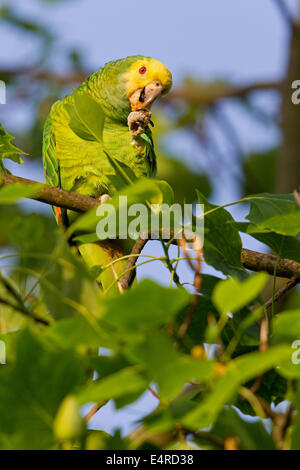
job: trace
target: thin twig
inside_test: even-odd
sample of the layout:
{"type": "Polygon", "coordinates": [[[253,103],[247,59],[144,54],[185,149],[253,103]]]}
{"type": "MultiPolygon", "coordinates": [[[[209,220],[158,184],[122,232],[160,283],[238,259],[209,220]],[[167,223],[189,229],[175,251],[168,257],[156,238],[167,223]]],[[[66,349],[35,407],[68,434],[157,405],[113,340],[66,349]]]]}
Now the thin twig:
{"type": "Polygon", "coordinates": [[[196,236],[194,243],[194,249],[196,253],[197,262],[195,266],[190,258],[190,257],[186,247],[186,239],[180,239],[180,245],[183,250],[189,265],[195,273],[194,279],[194,283],[195,293],[186,316],[183,322],[179,328],[177,336],[179,342],[181,341],[188,329],[191,324],[194,315],[196,310],[199,299],[199,294],[201,286],[202,279],[201,274],[201,249],[199,245],[199,241],[196,236]]]}
{"type": "Polygon", "coordinates": [[[169,254],[168,248],[169,248],[167,244],[165,244],[164,240],[160,240],[165,254],[166,260],[166,264],[171,274],[173,280],[175,284],[179,287],[181,287],[180,280],[175,268],[173,266],[170,259],[169,254]]]}
{"type": "MultiPolygon", "coordinates": [[[[125,272],[126,272],[122,278],[120,283],[123,289],[128,289],[132,283],[134,279],[134,275],[132,269],[135,266],[138,259],[138,256],[141,252],[146,244],[148,240],[140,238],[135,244],[131,252],[131,255],[128,260],[125,268],[125,272]]],[[[134,272],[135,274],[135,269],[134,272]]]]}
{"type": "Polygon", "coordinates": [[[30,318],[36,322],[42,324],[46,326],[48,326],[51,324],[46,320],[42,319],[33,314],[34,313],[26,309],[19,305],[15,305],[6,300],[7,299],[0,298],[0,304],[2,304],[11,308],[17,312],[30,318]]]}
{"type": "Polygon", "coordinates": [[[91,407],[91,408],[87,414],[86,414],[84,418],[86,422],[89,422],[92,417],[107,403],[107,400],[101,403],[97,403],[91,407]]]}
{"type": "Polygon", "coordinates": [[[276,302],[290,290],[293,288],[300,282],[300,278],[292,278],[281,288],[277,290],[273,296],[267,301],[265,305],[267,309],[271,307],[276,302]]]}
{"type": "MultiPolygon", "coordinates": [[[[260,339],[259,350],[260,352],[264,352],[268,347],[268,329],[269,331],[268,324],[268,320],[265,315],[261,320],[260,325],[260,339]]],[[[256,393],[260,387],[262,383],[263,378],[263,374],[259,374],[261,375],[257,376],[253,384],[250,389],[251,393],[256,393]]]]}

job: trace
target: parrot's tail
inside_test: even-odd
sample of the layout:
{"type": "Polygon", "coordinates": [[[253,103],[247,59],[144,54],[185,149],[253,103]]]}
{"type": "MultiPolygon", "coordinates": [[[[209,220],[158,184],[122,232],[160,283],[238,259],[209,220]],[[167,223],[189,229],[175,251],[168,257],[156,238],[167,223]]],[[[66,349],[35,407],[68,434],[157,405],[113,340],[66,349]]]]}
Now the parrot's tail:
{"type": "Polygon", "coordinates": [[[116,240],[107,240],[95,243],[85,243],[78,246],[78,249],[83,259],[90,269],[94,267],[98,266],[103,268],[96,280],[102,287],[104,292],[110,294],[122,291],[121,282],[120,282],[126,268],[127,258],[119,261],[118,260],[124,256],[127,251],[120,241],[116,240]]]}

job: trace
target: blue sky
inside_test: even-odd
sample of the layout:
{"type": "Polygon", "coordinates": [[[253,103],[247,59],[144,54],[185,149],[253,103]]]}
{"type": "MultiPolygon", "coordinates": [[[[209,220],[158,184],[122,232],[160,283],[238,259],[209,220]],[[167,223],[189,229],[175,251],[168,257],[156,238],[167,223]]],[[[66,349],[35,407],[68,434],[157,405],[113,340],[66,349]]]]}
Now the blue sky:
{"type": "MultiPolygon", "coordinates": [[[[283,76],[286,64],[289,35],[287,26],[275,6],[275,0],[178,0],[125,1],[119,0],[102,1],[96,0],[66,0],[55,6],[35,0],[12,0],[19,10],[51,26],[57,42],[57,55],[51,60],[51,66],[59,72],[63,72],[66,66],[63,59],[63,51],[67,48],[78,48],[84,53],[86,64],[90,70],[96,70],[107,61],[139,53],[152,56],[164,62],[173,73],[175,87],[187,73],[198,79],[226,79],[240,84],[254,81],[279,79],[283,76]]],[[[272,146],[279,142],[280,137],[273,127],[265,128],[252,121],[238,106],[230,102],[224,106],[224,112],[231,120],[241,138],[241,143],[244,151],[272,146]]],[[[1,67],[17,64],[30,64],[37,51],[35,42],[30,34],[17,35],[14,28],[5,25],[0,32],[0,61],[1,67]]],[[[131,423],[155,404],[155,399],[149,395],[131,408],[114,414],[111,403],[93,421],[94,426],[109,431],[120,425],[126,433],[131,427],[131,423]]],[[[0,121],[11,131],[26,125],[31,111],[27,108],[10,109],[9,101],[6,106],[0,106],[0,121]]],[[[216,188],[212,198],[215,202],[224,203],[239,197],[228,174],[215,175],[216,188]]],[[[192,141],[179,135],[172,144],[187,159],[198,154],[199,150],[192,141]]],[[[268,110],[276,109],[279,104],[272,93],[266,93],[256,98],[256,102],[268,110]]],[[[43,179],[40,169],[30,167],[30,175],[25,165],[22,169],[12,165],[13,173],[36,179],[43,179]]],[[[157,263],[155,271],[149,267],[143,269],[142,274],[164,281],[166,271],[157,263]]],[[[296,12],[297,0],[285,1],[292,11],[296,12]]],[[[211,131],[216,139],[220,139],[217,129],[212,126],[211,131]]],[[[192,278],[184,266],[179,274],[192,278]]],[[[29,203],[32,210],[38,210],[37,204],[29,203]]],[[[151,251],[157,253],[157,248],[153,244],[151,251]]],[[[235,214],[241,214],[237,208],[235,214]]]]}

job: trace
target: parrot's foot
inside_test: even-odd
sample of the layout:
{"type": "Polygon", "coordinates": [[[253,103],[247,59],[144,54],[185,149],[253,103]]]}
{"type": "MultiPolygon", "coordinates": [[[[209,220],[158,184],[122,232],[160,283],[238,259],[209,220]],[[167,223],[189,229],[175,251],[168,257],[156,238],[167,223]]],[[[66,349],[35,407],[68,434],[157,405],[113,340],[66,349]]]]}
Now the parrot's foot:
{"type": "Polygon", "coordinates": [[[102,204],[106,203],[109,199],[111,199],[109,195],[110,194],[105,194],[101,195],[98,199],[100,202],[102,204]]]}
{"type": "Polygon", "coordinates": [[[152,113],[149,111],[145,109],[139,109],[141,110],[131,112],[128,117],[128,126],[130,131],[133,138],[137,137],[144,132],[146,127],[152,122],[151,119],[152,113]]]}

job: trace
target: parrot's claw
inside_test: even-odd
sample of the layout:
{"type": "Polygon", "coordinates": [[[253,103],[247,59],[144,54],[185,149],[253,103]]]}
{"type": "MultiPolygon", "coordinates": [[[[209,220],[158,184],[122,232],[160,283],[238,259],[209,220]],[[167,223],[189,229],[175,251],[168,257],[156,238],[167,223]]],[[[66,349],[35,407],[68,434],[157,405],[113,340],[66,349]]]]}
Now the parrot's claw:
{"type": "Polygon", "coordinates": [[[146,109],[143,108],[139,110],[131,112],[128,117],[128,126],[132,136],[136,137],[143,133],[145,129],[149,124],[153,124],[151,120],[152,113],[146,109]]]}
{"type": "Polygon", "coordinates": [[[110,199],[111,199],[109,195],[110,194],[104,194],[102,195],[98,198],[101,204],[107,203],[106,202],[110,199]]]}

